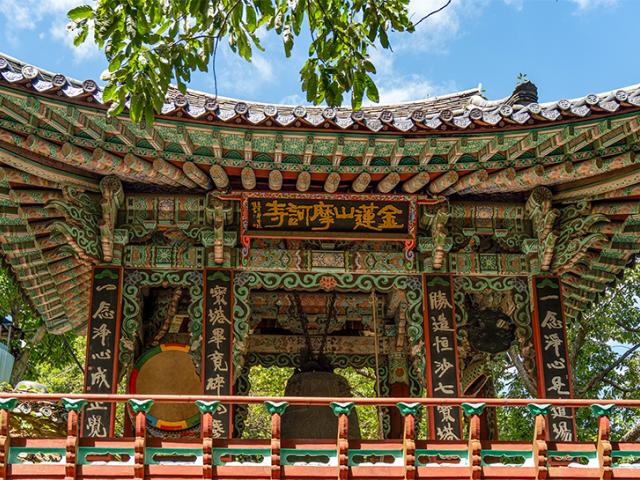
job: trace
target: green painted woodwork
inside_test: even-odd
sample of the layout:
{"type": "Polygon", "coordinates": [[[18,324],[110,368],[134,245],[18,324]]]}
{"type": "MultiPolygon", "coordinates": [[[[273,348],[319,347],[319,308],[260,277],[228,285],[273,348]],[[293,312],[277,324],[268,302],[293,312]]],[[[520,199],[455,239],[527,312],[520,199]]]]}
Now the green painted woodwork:
{"type": "Polygon", "coordinates": [[[148,413],[155,402],[152,400],[138,400],[132,399],[128,401],[128,402],[132,410],[136,413],[148,413]]]}
{"type": "Polygon", "coordinates": [[[213,414],[217,411],[220,405],[220,401],[209,401],[197,400],[195,403],[199,410],[203,414],[208,413],[213,414]]]}
{"type": "Polygon", "coordinates": [[[549,404],[528,404],[527,408],[531,414],[536,415],[547,415],[550,413],[552,406],[549,404]]]}
{"type": "Polygon", "coordinates": [[[357,466],[363,464],[367,464],[371,463],[377,466],[385,466],[385,464],[389,465],[389,463],[396,464],[397,462],[401,463],[404,457],[402,449],[349,449],[347,453],[349,466],[357,466]],[[392,457],[393,462],[381,461],[386,459],[386,457],[392,457]],[[362,462],[357,462],[357,457],[364,457],[362,462]],[[373,460],[368,462],[367,459],[373,460]]]}
{"type": "Polygon", "coordinates": [[[9,448],[8,463],[12,464],[33,463],[33,461],[26,459],[21,459],[20,455],[26,456],[27,458],[32,456],[41,455],[59,456],[61,458],[56,461],[49,460],[45,458],[39,463],[52,463],[56,464],[65,462],[66,450],[65,448],[51,447],[12,447],[9,448]]]}
{"type": "Polygon", "coordinates": [[[615,409],[615,405],[611,404],[596,404],[589,406],[594,416],[599,417],[606,416],[610,416],[613,410],[615,409]]]}
{"type": "Polygon", "coordinates": [[[352,402],[331,402],[330,407],[333,412],[336,416],[343,415],[349,415],[355,406],[352,402]]]}
{"type": "Polygon", "coordinates": [[[134,448],[122,447],[87,447],[79,446],[77,454],[77,465],[84,465],[101,464],[106,460],[88,460],[87,457],[94,455],[96,456],[121,455],[129,457],[127,461],[110,460],[109,463],[117,464],[122,463],[133,464],[135,451],[134,448]]]}
{"type": "MultiPolygon", "coordinates": [[[[456,449],[451,450],[444,448],[442,449],[416,449],[415,454],[415,458],[416,466],[423,467],[428,466],[430,462],[422,461],[426,457],[445,458],[450,459],[453,457],[457,457],[460,461],[460,463],[467,464],[468,462],[468,450],[456,449]]],[[[456,465],[454,462],[452,465],[456,465]]]]}
{"type": "Polygon", "coordinates": [[[420,276],[398,275],[367,275],[312,273],[300,274],[292,272],[279,273],[246,271],[236,274],[234,282],[234,343],[233,350],[234,380],[239,376],[245,358],[241,353],[250,328],[251,308],[249,296],[252,289],[260,289],[273,290],[282,288],[289,290],[361,291],[367,293],[374,289],[379,292],[389,292],[395,289],[405,292],[406,304],[407,333],[409,342],[414,353],[409,374],[419,380],[412,384],[410,394],[414,396],[421,396],[424,388],[425,368],[425,359],[423,345],[423,304],[422,280],[420,276]]]}
{"type": "Polygon", "coordinates": [[[122,325],[119,356],[121,364],[126,368],[131,368],[133,360],[134,343],[138,332],[141,327],[142,299],[141,287],[158,287],[164,284],[188,288],[191,301],[187,310],[190,318],[189,327],[191,338],[190,345],[195,346],[192,352],[194,358],[200,359],[202,323],[202,295],[203,283],[201,271],[145,270],[127,270],[125,274],[123,290],[122,319],[122,325]]]}
{"type": "Polygon", "coordinates": [[[201,464],[201,460],[203,453],[202,448],[164,448],[146,447],[144,459],[145,465],[153,465],[174,464],[177,462],[185,462],[197,464],[201,464]],[[163,456],[175,458],[171,460],[162,460],[163,456]],[[189,462],[190,458],[194,461],[189,462]]]}
{"type": "Polygon", "coordinates": [[[303,465],[307,463],[325,463],[326,465],[333,464],[337,464],[337,450],[317,449],[296,449],[284,448],[280,450],[281,465],[303,465]]]}
{"type": "Polygon", "coordinates": [[[77,399],[61,398],[61,402],[67,411],[72,411],[79,412],[88,404],[87,400],[81,399],[77,399]]]}
{"type": "Polygon", "coordinates": [[[282,415],[285,411],[288,406],[289,406],[288,402],[277,402],[265,401],[264,404],[265,408],[269,414],[273,415],[275,414],[282,415]]]}
{"type": "Polygon", "coordinates": [[[401,402],[396,404],[396,405],[400,412],[402,416],[412,415],[415,416],[420,410],[422,406],[418,403],[405,403],[401,402]]]}
{"type": "Polygon", "coordinates": [[[480,454],[482,459],[481,464],[483,466],[497,466],[502,465],[507,466],[518,465],[518,466],[522,465],[529,460],[533,458],[533,455],[531,451],[521,450],[487,450],[483,449],[480,454]],[[500,458],[500,462],[487,462],[485,459],[489,457],[500,458]],[[522,458],[522,462],[514,462],[513,460],[522,458]]]}
{"type": "Polygon", "coordinates": [[[4,399],[0,399],[0,410],[10,411],[14,409],[18,404],[19,403],[18,399],[14,398],[2,398],[4,399]]]}
{"type": "Polygon", "coordinates": [[[482,403],[462,403],[461,405],[462,409],[467,416],[480,415],[483,413],[486,406],[486,404],[482,403]]]}
{"type": "Polygon", "coordinates": [[[248,447],[244,448],[214,448],[212,454],[214,466],[221,466],[226,464],[221,458],[225,456],[231,456],[236,457],[231,461],[252,464],[268,464],[270,460],[271,450],[268,448],[261,448],[248,447]],[[263,458],[259,461],[251,461],[252,457],[255,459],[263,458]],[[246,458],[249,461],[241,461],[246,458]]]}

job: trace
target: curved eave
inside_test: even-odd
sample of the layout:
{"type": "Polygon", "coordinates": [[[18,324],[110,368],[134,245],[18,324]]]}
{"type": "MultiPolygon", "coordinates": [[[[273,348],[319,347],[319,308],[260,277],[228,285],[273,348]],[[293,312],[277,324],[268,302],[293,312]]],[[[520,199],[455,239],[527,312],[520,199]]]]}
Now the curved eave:
{"type": "MultiPolygon", "coordinates": [[[[552,124],[633,111],[640,109],[640,84],[597,94],[591,94],[572,100],[564,99],[543,104],[513,105],[510,97],[495,101],[486,101],[478,88],[413,102],[367,107],[357,111],[346,108],[327,108],[265,104],[221,97],[190,90],[184,95],[173,89],[168,93],[160,117],[220,124],[241,125],[280,129],[301,129],[325,131],[360,131],[378,133],[439,133],[483,131],[488,129],[501,130],[552,124]]],[[[77,81],[60,74],[52,74],[0,53],[0,83],[70,101],[103,106],[101,89],[94,80],[77,81]]]]}

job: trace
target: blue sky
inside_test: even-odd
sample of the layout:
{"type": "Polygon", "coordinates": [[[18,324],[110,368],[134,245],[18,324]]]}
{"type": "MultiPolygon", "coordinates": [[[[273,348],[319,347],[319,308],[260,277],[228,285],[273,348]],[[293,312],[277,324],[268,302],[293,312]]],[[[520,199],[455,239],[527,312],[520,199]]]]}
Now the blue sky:
{"type": "MultiPolygon", "coordinates": [[[[396,34],[392,39],[394,52],[372,52],[378,71],[377,79],[383,103],[413,100],[474,87],[481,83],[489,99],[505,97],[511,92],[519,73],[525,73],[538,86],[541,102],[596,93],[640,82],[640,56],[638,52],[637,20],[640,16],[640,0],[453,0],[451,6],[422,24],[415,34],[396,34]]],[[[34,65],[81,79],[90,78],[98,79],[105,66],[101,53],[92,43],[75,49],[67,31],[65,13],[71,7],[91,0],[0,0],[0,50],[34,65]]],[[[251,65],[222,50],[217,62],[218,94],[274,103],[305,103],[300,89],[298,73],[306,50],[302,44],[290,60],[284,57],[279,39],[268,35],[263,39],[268,52],[257,54],[251,65]]],[[[445,0],[412,0],[411,11],[417,17],[442,5],[445,0]]],[[[191,88],[213,92],[212,74],[195,75],[191,88]]]]}

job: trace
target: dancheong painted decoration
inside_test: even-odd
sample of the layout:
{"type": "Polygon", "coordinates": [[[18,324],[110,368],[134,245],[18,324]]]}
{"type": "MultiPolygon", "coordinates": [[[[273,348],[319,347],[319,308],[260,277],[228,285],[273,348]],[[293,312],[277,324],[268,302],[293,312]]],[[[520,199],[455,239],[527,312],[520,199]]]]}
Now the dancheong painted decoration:
{"type": "Polygon", "coordinates": [[[611,404],[638,408],[638,401],[601,402],[591,407],[599,428],[591,438],[576,438],[576,410],[590,405],[574,398],[566,326],[578,320],[622,274],[640,251],[640,87],[634,86],[574,99],[538,104],[536,86],[525,80],[505,99],[490,101],[476,89],[404,104],[351,109],[256,104],[198,93],[170,91],[153,125],[132,124],[127,115],[108,117],[99,84],[47,72],[5,55],[0,57],[0,255],[52,334],[74,331],[87,335],[85,393],[0,395],[0,477],[21,479],[158,478],[251,479],[464,479],[640,479],[640,444],[615,442],[609,438],[611,404]],[[47,439],[12,437],[7,426],[18,401],[62,400],[68,420],[67,437],[47,439]],[[538,389],[536,400],[495,399],[492,361],[509,350],[519,354],[528,383],[538,389]],[[249,372],[256,366],[293,369],[281,399],[252,395],[249,372]],[[530,414],[532,436],[508,442],[499,440],[496,410],[508,405],[530,414]],[[377,398],[353,398],[349,382],[336,371],[347,366],[374,372],[377,398]],[[248,405],[262,404],[271,418],[269,439],[247,438],[248,405]],[[361,439],[358,407],[377,405],[379,438],[361,439]]]}

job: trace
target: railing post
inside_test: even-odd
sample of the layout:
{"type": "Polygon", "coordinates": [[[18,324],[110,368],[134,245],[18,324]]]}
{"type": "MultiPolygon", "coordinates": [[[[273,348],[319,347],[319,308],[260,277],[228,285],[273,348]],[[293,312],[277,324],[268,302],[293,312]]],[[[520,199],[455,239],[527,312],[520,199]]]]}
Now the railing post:
{"type": "Polygon", "coordinates": [[[5,399],[0,399],[0,479],[5,480],[9,477],[10,431],[10,411],[14,409],[18,403],[18,400],[14,398],[7,398],[5,399]]]}
{"type": "Polygon", "coordinates": [[[135,415],[135,430],[134,453],[134,480],[144,480],[145,474],[145,459],[146,437],[146,415],[153,405],[153,400],[129,400],[129,404],[135,415]]]}
{"type": "Polygon", "coordinates": [[[74,399],[62,398],[61,401],[65,409],[68,413],[66,445],[65,468],[65,480],[75,480],[76,476],[77,454],[78,448],[79,414],[88,402],[82,399],[74,399]]]}
{"type": "Polygon", "coordinates": [[[612,447],[610,441],[610,413],[614,406],[613,404],[603,405],[597,405],[591,405],[592,413],[598,417],[598,426],[597,449],[598,460],[601,480],[610,480],[613,474],[612,467],[612,447]]]}
{"type": "Polygon", "coordinates": [[[482,467],[481,444],[480,440],[481,436],[481,421],[480,416],[483,412],[485,407],[485,403],[463,403],[461,406],[464,412],[469,417],[469,431],[468,450],[470,473],[470,480],[476,480],[482,478],[482,467]]]}
{"type": "Polygon", "coordinates": [[[532,443],[532,454],[534,465],[536,472],[535,480],[542,480],[546,479],[548,475],[546,434],[547,426],[546,418],[551,409],[551,404],[530,404],[526,407],[535,416],[534,425],[534,431],[532,443]]]}
{"type": "Polygon", "coordinates": [[[288,406],[288,402],[272,402],[268,401],[264,403],[267,412],[271,415],[271,480],[279,480],[281,477],[281,460],[280,456],[281,440],[281,419],[282,415],[288,406]]]}
{"type": "Polygon", "coordinates": [[[417,403],[405,403],[399,402],[397,407],[404,418],[403,443],[403,453],[405,474],[404,475],[405,480],[411,480],[415,479],[416,472],[415,471],[415,417],[421,407],[421,405],[417,403]]]}
{"type": "Polygon", "coordinates": [[[213,477],[213,441],[212,437],[213,427],[213,415],[217,410],[220,404],[220,401],[206,401],[198,400],[195,402],[202,416],[201,428],[203,455],[203,480],[211,480],[213,477]]]}
{"type": "Polygon", "coordinates": [[[330,406],[333,412],[338,418],[337,445],[338,469],[338,480],[347,480],[349,471],[348,460],[348,431],[349,415],[355,405],[351,402],[332,402],[330,406]]]}

